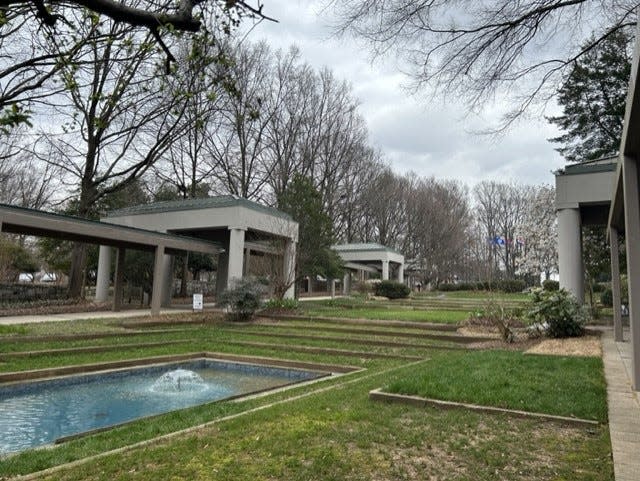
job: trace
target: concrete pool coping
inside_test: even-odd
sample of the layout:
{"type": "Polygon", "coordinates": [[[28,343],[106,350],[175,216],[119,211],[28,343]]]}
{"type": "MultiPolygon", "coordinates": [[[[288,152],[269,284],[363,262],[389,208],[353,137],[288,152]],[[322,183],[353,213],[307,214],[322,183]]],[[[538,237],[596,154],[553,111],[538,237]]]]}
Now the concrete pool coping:
{"type": "Polygon", "coordinates": [[[362,369],[360,367],[289,360],[259,356],[240,355],[204,351],[178,355],[167,355],[107,362],[22,371],[0,373],[0,386],[11,383],[35,380],[40,380],[77,374],[84,374],[164,363],[186,361],[198,359],[217,360],[250,363],[270,367],[284,367],[294,369],[301,369],[329,373],[336,373],[343,374],[362,369]]]}

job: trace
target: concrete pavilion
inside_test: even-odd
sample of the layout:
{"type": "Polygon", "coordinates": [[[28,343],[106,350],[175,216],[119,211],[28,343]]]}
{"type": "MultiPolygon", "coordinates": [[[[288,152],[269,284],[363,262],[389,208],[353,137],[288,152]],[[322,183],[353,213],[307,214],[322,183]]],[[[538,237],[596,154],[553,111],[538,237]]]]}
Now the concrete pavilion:
{"type": "Polygon", "coordinates": [[[617,165],[617,157],[609,157],[578,164],[568,165],[563,169],[556,172],[556,206],[558,221],[558,242],[560,285],[575,295],[580,302],[584,302],[584,280],[582,254],[582,242],[581,229],[583,225],[600,225],[605,226],[607,224],[611,201],[613,181],[617,165]]]}
{"type": "MultiPolygon", "coordinates": [[[[611,251],[613,304],[614,308],[614,334],[616,342],[623,342],[623,332],[621,316],[619,261],[619,234],[624,232],[627,263],[630,335],[629,339],[631,382],[633,390],[640,391],[640,177],[640,84],[638,77],[640,54],[640,31],[636,30],[634,54],[628,91],[623,131],[617,158],[610,166],[594,163],[567,167],[557,177],[557,201],[559,229],[559,249],[560,283],[580,299],[583,295],[582,260],[579,239],[579,227],[590,214],[583,207],[609,204],[606,222],[611,251]]],[[[600,223],[602,212],[599,207],[594,215],[600,223]]]]}
{"type": "Polygon", "coordinates": [[[56,238],[69,241],[103,245],[109,253],[112,247],[117,249],[115,281],[115,292],[113,303],[113,310],[120,310],[125,252],[129,249],[154,252],[154,265],[151,312],[156,315],[160,310],[160,294],[162,290],[161,282],[164,277],[164,269],[163,260],[166,255],[181,254],[188,252],[198,252],[210,254],[217,254],[222,250],[217,244],[204,240],[150,231],[128,226],[118,226],[80,218],[13,206],[0,204],[0,232],[56,238]]]}
{"type": "Polygon", "coordinates": [[[355,273],[363,281],[368,273],[381,273],[382,280],[389,280],[391,272],[395,271],[397,282],[404,282],[404,256],[395,250],[377,243],[350,243],[348,244],[335,245],[331,248],[337,252],[343,261],[346,271],[343,282],[343,291],[346,295],[350,290],[351,273],[355,273]]]}
{"type": "MultiPolygon", "coordinates": [[[[291,280],[291,286],[284,297],[292,298],[294,294],[293,284],[296,246],[298,238],[298,225],[289,215],[277,210],[237,196],[228,195],[210,198],[163,202],[136,206],[111,212],[101,219],[102,223],[130,226],[147,230],[189,237],[214,242],[222,248],[218,253],[218,267],[216,291],[219,293],[232,284],[233,280],[242,278],[246,271],[251,253],[273,255],[283,258],[282,275],[291,280]],[[276,244],[283,246],[277,249],[276,244]]],[[[96,295],[96,300],[106,300],[108,293],[111,259],[111,249],[107,244],[100,247],[96,295]]],[[[172,267],[173,258],[169,253],[162,258],[164,277],[162,288],[161,305],[170,305],[172,281],[172,267]]]]}

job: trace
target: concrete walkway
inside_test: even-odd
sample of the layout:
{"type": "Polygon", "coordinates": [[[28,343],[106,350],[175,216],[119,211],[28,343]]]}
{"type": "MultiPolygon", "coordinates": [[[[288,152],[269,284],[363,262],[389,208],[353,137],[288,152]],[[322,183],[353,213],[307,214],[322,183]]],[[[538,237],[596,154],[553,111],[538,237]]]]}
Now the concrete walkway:
{"type": "MultiPolygon", "coordinates": [[[[603,357],[607,389],[609,425],[613,454],[615,481],[638,481],[640,477],[640,404],[638,393],[633,391],[631,387],[631,359],[629,342],[614,342],[612,329],[608,329],[602,334],[603,357]]],[[[625,339],[628,339],[628,332],[625,332],[625,339]]]]}
{"type": "MultiPolygon", "coordinates": [[[[151,309],[135,309],[133,310],[111,311],[112,310],[103,311],[68,313],[37,315],[29,315],[0,317],[0,325],[24,324],[33,323],[63,321],[90,319],[96,319],[142,317],[151,316],[151,309]]],[[[176,307],[174,308],[166,308],[161,310],[160,314],[192,313],[191,309],[184,307],[176,307]]],[[[205,308],[209,307],[205,304],[205,308]]]]}

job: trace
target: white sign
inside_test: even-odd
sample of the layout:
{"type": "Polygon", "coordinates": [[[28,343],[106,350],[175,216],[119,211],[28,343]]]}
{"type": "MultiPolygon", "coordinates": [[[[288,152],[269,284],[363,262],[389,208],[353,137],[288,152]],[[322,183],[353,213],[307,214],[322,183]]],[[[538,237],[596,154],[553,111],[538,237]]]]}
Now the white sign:
{"type": "Polygon", "coordinates": [[[193,310],[196,311],[202,311],[203,309],[203,294],[199,293],[194,293],[193,296],[193,310]]]}

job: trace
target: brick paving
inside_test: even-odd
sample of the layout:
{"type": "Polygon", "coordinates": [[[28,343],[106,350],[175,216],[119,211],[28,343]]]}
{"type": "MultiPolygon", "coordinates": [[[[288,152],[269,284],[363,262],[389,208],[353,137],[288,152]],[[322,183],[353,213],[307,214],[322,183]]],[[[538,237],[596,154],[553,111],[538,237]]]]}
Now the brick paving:
{"type": "MultiPolygon", "coordinates": [[[[640,477],[640,406],[639,393],[632,390],[631,383],[631,350],[629,342],[614,342],[612,330],[608,330],[603,333],[602,339],[603,349],[603,357],[607,387],[609,426],[613,453],[615,481],[638,481],[640,477]]],[[[625,332],[625,338],[628,339],[628,332],[625,332]]]]}

